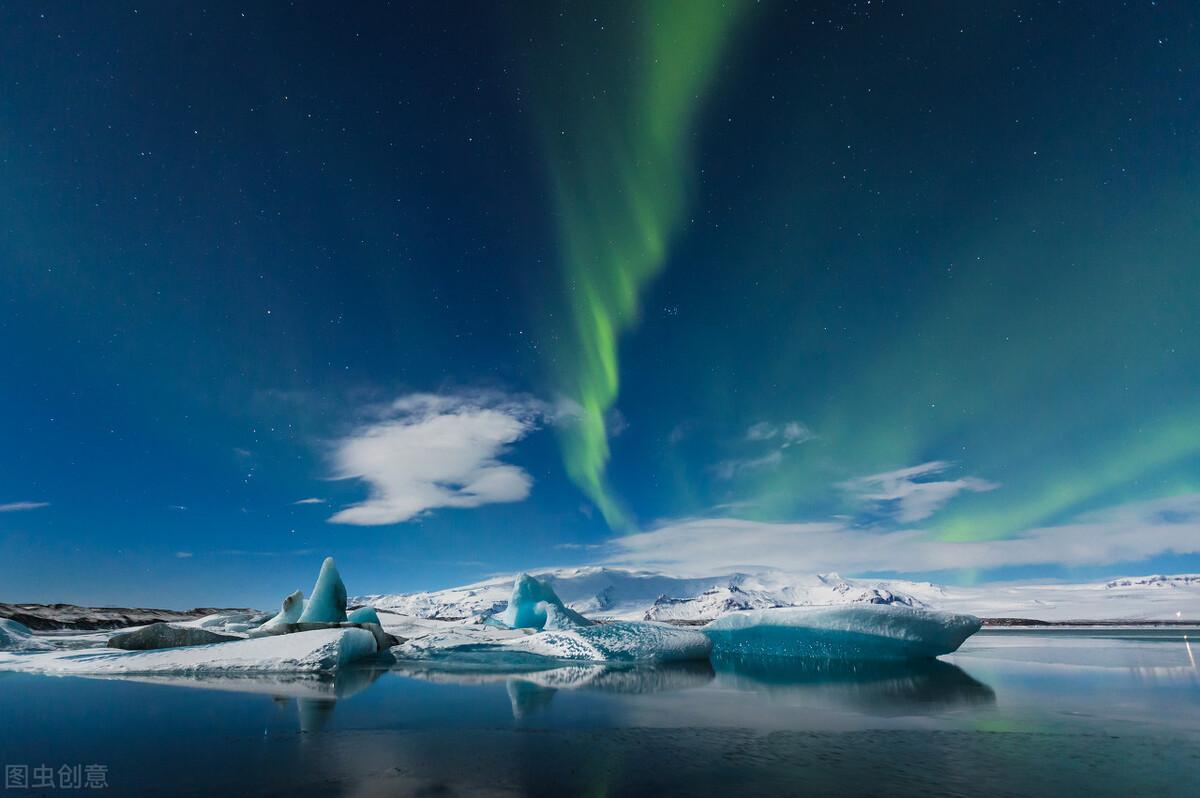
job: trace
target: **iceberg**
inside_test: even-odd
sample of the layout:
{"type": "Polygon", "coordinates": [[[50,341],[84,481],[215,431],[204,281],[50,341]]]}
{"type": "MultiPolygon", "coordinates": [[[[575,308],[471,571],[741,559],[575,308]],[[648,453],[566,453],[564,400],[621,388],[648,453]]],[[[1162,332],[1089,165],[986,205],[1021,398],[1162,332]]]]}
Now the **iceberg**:
{"type": "Polygon", "coordinates": [[[158,622],[133,630],[119,633],[111,637],[107,644],[109,648],[128,650],[152,650],[226,642],[241,639],[237,636],[217,633],[203,628],[180,626],[158,622]]]}
{"type": "Polygon", "coordinates": [[[322,565],[318,578],[297,622],[302,623],[339,623],[347,620],[346,609],[347,591],[332,557],[326,557],[322,565]]]}
{"type": "Polygon", "coordinates": [[[323,629],[204,645],[146,651],[121,651],[109,648],[18,652],[0,652],[0,671],[8,670],[51,674],[106,675],[180,674],[231,675],[290,672],[328,673],[350,662],[375,655],[378,650],[375,636],[367,629],[351,627],[323,629]]]}
{"type": "Polygon", "coordinates": [[[302,591],[298,590],[284,598],[280,612],[262,624],[260,628],[265,629],[299,622],[305,608],[305,602],[302,591]]]}
{"type": "Polygon", "coordinates": [[[932,658],[955,651],[968,637],[980,629],[981,621],[973,616],[910,607],[897,604],[864,604],[858,605],[774,608],[731,613],[708,624],[701,629],[712,641],[716,655],[864,660],[932,658]]]}
{"type": "Polygon", "coordinates": [[[494,619],[513,629],[534,629],[539,630],[547,628],[560,629],[589,626],[593,622],[565,606],[548,583],[541,581],[526,573],[522,573],[515,579],[508,607],[494,619]]]}
{"type": "Polygon", "coordinates": [[[651,622],[615,622],[531,633],[484,626],[462,626],[407,641],[392,651],[398,660],[434,660],[474,667],[543,667],[547,661],[602,662],[678,662],[708,658],[712,648],[711,642],[702,632],[651,622]]]}
{"type": "Polygon", "coordinates": [[[357,609],[351,612],[347,616],[347,620],[352,623],[370,623],[382,627],[379,617],[374,607],[366,606],[357,609]]]}
{"type": "Polygon", "coordinates": [[[510,648],[560,659],[612,662],[675,662],[708,658],[713,647],[709,639],[701,632],[660,623],[627,621],[563,630],[546,631],[517,640],[509,644],[510,648]]]}
{"type": "Polygon", "coordinates": [[[564,630],[592,624],[593,622],[573,611],[559,605],[541,602],[540,606],[544,607],[545,621],[542,630],[564,630]]]}
{"type": "Polygon", "coordinates": [[[25,650],[51,648],[50,644],[36,638],[31,630],[23,624],[17,621],[5,618],[0,618],[0,650],[25,650]]]}

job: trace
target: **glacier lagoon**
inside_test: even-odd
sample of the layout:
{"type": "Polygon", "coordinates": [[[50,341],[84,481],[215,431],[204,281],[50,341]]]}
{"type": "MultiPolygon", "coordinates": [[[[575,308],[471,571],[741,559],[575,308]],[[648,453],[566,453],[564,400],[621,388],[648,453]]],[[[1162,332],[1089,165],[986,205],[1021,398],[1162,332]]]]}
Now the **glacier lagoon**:
{"type": "Polygon", "coordinates": [[[814,659],[785,662],[731,652],[703,661],[614,666],[583,662],[519,669],[446,669],[429,660],[342,669],[334,678],[301,674],[235,677],[159,675],[96,678],[0,673],[0,757],[9,765],[104,764],[111,794],[391,795],[396,794],[498,795],[629,794],[694,795],[1068,795],[1192,795],[1200,777],[1200,630],[984,630],[940,660],[861,662],[814,659]]]}

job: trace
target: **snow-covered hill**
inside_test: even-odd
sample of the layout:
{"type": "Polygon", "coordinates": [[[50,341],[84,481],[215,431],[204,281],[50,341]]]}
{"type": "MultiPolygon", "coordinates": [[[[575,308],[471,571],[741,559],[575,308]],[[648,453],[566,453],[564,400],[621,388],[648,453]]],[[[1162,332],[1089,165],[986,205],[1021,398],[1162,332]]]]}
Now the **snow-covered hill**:
{"type": "MultiPolygon", "coordinates": [[[[1200,620],[1200,575],[1130,577],[1097,583],[991,584],[974,587],[940,586],[925,582],[841,578],[836,574],[802,576],[773,571],[684,578],[651,571],[601,567],[577,567],[536,572],[537,577],[550,581],[557,594],[570,608],[595,618],[642,619],[689,623],[708,621],[732,611],[784,606],[867,603],[900,604],[969,613],[988,618],[1023,618],[1050,621],[1087,620],[1200,620]]],[[[401,615],[444,620],[466,618],[502,609],[507,603],[514,577],[508,574],[465,586],[430,592],[356,597],[351,603],[366,604],[401,615]]]]}
{"type": "Polygon", "coordinates": [[[947,587],[939,608],[993,618],[1004,617],[1029,618],[1050,621],[1089,620],[1127,621],[1200,620],[1200,574],[1129,577],[1094,583],[996,584],[974,587],[947,587]]]}

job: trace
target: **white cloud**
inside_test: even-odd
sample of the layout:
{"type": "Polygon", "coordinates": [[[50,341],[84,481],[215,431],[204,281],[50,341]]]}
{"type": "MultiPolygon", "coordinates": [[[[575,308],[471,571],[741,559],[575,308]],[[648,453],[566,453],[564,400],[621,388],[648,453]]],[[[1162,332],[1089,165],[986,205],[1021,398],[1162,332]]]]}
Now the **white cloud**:
{"type": "Polygon", "coordinates": [[[331,516],[330,522],[359,525],[383,525],[403,522],[439,507],[470,508],[492,503],[521,501],[528,496],[533,481],[529,474],[517,466],[500,462],[508,447],[534,430],[547,415],[545,404],[528,397],[516,397],[495,393],[477,393],[465,395],[415,394],[398,399],[383,411],[379,418],[338,443],[333,456],[335,479],[362,479],[371,486],[368,500],[348,507],[331,516]]]}
{"type": "Polygon", "coordinates": [[[609,542],[613,550],[607,562],[700,573],[742,568],[774,568],[804,572],[839,571],[845,573],[884,571],[907,573],[957,569],[990,569],[1008,566],[1059,564],[1070,566],[1103,565],[1137,561],[1165,553],[1200,554],[1200,492],[1148,502],[1128,505],[1081,517],[1068,524],[1031,529],[1008,539],[946,542],[923,530],[876,532],[852,527],[840,521],[797,523],[768,523],[737,519],[693,519],[669,523],[651,531],[617,538],[609,542]]]}
{"type": "Polygon", "coordinates": [[[683,422],[674,426],[668,434],[667,441],[669,445],[676,445],[685,439],[692,431],[693,425],[689,422],[683,422]]]}
{"type": "Polygon", "coordinates": [[[863,477],[842,483],[839,487],[858,494],[861,499],[883,505],[899,523],[912,523],[930,517],[952,498],[963,491],[978,492],[990,491],[1000,486],[996,483],[974,477],[966,477],[953,480],[917,481],[922,478],[942,473],[953,464],[943,461],[931,461],[924,464],[863,477]]]}
{"type": "Polygon", "coordinates": [[[718,479],[729,480],[752,471],[778,466],[782,461],[782,452],[779,448],[761,457],[754,458],[732,459],[719,462],[711,467],[712,472],[718,479]]]}
{"type": "Polygon", "coordinates": [[[0,504],[0,513],[7,512],[12,512],[25,511],[43,508],[49,506],[49,502],[34,502],[23,501],[4,504],[0,504]]]}
{"type": "Polygon", "coordinates": [[[322,498],[310,497],[311,498],[306,498],[293,502],[294,505],[316,505],[325,504],[327,500],[322,498]]]}
{"type": "Polygon", "coordinates": [[[807,426],[797,421],[789,421],[782,424],[760,421],[747,428],[744,437],[745,441],[759,443],[768,441],[773,448],[764,455],[724,460],[713,465],[709,469],[718,480],[730,480],[754,471],[777,467],[782,463],[784,450],[792,446],[811,440],[816,437],[807,426]]]}
{"type": "Polygon", "coordinates": [[[745,438],[749,441],[779,441],[781,448],[785,448],[814,439],[816,435],[804,424],[798,421],[789,421],[782,424],[775,424],[765,421],[752,424],[746,431],[745,438]]]}
{"type": "Polygon", "coordinates": [[[181,559],[188,559],[194,557],[193,552],[185,551],[178,551],[175,553],[175,557],[181,559]]]}

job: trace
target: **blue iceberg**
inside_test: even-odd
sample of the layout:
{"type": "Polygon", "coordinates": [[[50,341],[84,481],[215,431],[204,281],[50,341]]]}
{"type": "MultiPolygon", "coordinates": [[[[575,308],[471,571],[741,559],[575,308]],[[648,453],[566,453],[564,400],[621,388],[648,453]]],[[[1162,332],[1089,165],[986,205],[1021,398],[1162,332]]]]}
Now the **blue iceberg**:
{"type": "Polygon", "coordinates": [[[932,658],[955,651],[968,637],[980,629],[981,621],[973,616],[894,605],[861,605],[776,608],[730,613],[706,625],[702,631],[712,640],[715,654],[748,657],[814,658],[855,660],[876,660],[932,658]]]}
{"type": "Polygon", "coordinates": [[[548,583],[523,573],[517,577],[507,608],[495,619],[508,627],[515,629],[560,629],[590,626],[593,622],[565,606],[548,583]]]}
{"type": "Polygon", "coordinates": [[[698,631],[655,622],[623,621],[578,628],[568,632],[547,631],[533,638],[543,638],[538,645],[552,649],[556,643],[567,650],[568,635],[572,640],[577,639],[584,644],[583,650],[571,658],[617,662],[677,662],[709,658],[713,646],[708,638],[698,631]]]}
{"type": "Polygon", "coordinates": [[[431,660],[466,668],[485,669],[508,668],[542,668],[555,661],[588,662],[657,663],[706,660],[712,649],[711,641],[699,631],[653,622],[613,622],[558,630],[547,630],[531,633],[485,626],[460,626],[407,641],[392,651],[399,660],[431,660]]]}
{"type": "Polygon", "coordinates": [[[346,608],[347,598],[347,591],[332,557],[326,557],[322,565],[317,581],[298,621],[300,623],[339,623],[347,620],[346,608]]]}
{"type": "Polygon", "coordinates": [[[29,628],[17,621],[5,618],[0,618],[0,650],[44,649],[50,648],[51,644],[38,639],[29,628]]]}
{"type": "Polygon", "coordinates": [[[352,623],[370,623],[382,626],[381,622],[374,607],[368,606],[363,606],[351,612],[347,615],[347,620],[352,623]]]}

